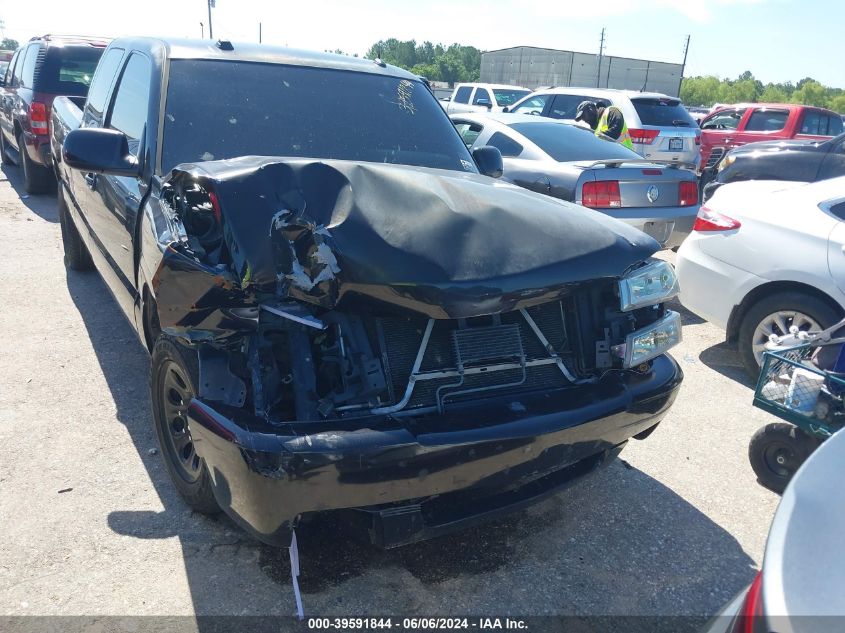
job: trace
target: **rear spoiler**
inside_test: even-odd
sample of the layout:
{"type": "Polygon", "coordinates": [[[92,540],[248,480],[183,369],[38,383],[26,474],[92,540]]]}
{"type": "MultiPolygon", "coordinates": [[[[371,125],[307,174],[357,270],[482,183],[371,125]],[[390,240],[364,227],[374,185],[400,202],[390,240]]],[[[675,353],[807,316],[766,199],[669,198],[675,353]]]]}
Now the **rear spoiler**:
{"type": "Polygon", "coordinates": [[[641,164],[660,165],[671,168],[695,170],[696,167],[694,163],[639,158],[639,159],[634,158],[626,159],[608,159],[585,162],[575,162],[578,167],[591,168],[600,166],[613,167],[617,167],[623,164],[641,164]]]}

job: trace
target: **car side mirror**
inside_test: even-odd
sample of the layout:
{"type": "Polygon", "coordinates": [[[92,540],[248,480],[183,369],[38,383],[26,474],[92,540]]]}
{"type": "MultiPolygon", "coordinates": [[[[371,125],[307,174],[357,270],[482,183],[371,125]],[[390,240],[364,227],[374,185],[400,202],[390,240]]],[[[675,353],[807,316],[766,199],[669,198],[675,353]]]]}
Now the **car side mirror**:
{"type": "Polygon", "coordinates": [[[449,102],[451,101],[451,96],[446,96],[441,99],[442,101],[449,102]]]}
{"type": "Polygon", "coordinates": [[[80,128],[69,132],[64,141],[62,151],[62,159],[70,167],[81,171],[126,176],[139,176],[139,166],[137,158],[130,153],[127,136],[118,130],[99,128],[80,128]]]}
{"type": "Polygon", "coordinates": [[[501,153],[498,148],[489,145],[476,148],[472,152],[473,158],[481,174],[494,178],[500,178],[503,173],[503,161],[501,153]]]}
{"type": "Polygon", "coordinates": [[[486,109],[491,109],[492,107],[492,103],[487,99],[481,98],[477,100],[476,99],[475,105],[476,105],[488,108],[486,109]]]}

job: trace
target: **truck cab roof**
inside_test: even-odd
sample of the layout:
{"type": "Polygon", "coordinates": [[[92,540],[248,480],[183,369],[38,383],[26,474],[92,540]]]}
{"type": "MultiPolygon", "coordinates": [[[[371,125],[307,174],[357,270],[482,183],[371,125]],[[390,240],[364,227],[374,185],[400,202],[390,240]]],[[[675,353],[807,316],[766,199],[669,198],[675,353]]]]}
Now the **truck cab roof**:
{"type": "Polygon", "coordinates": [[[324,53],[260,44],[240,42],[232,42],[228,40],[207,40],[174,38],[129,37],[114,39],[110,46],[149,52],[153,58],[170,59],[194,59],[225,60],[318,67],[399,77],[418,82],[420,77],[399,68],[379,61],[329,53],[324,53]]]}

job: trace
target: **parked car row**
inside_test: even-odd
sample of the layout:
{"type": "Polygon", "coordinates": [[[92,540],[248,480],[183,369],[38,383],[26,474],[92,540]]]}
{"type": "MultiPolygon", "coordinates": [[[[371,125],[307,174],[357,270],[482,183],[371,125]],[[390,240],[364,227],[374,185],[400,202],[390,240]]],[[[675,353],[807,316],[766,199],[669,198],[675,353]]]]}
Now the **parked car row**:
{"type": "Polygon", "coordinates": [[[665,248],[677,247],[690,232],[698,210],[698,181],[693,171],[647,161],[620,144],[597,137],[591,131],[556,120],[521,114],[503,114],[491,115],[455,114],[452,119],[467,146],[472,149],[487,146],[499,148],[503,158],[503,178],[530,190],[594,209],[632,225],[654,238],[665,248]]]}

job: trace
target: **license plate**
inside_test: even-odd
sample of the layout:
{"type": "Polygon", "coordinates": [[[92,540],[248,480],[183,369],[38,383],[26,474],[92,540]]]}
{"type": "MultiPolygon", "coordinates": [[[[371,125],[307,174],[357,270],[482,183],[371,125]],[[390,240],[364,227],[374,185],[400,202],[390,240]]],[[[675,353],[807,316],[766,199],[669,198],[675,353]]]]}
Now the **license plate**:
{"type": "Polygon", "coordinates": [[[669,151],[683,151],[684,147],[684,138],[670,138],[669,141],[669,151]]]}

